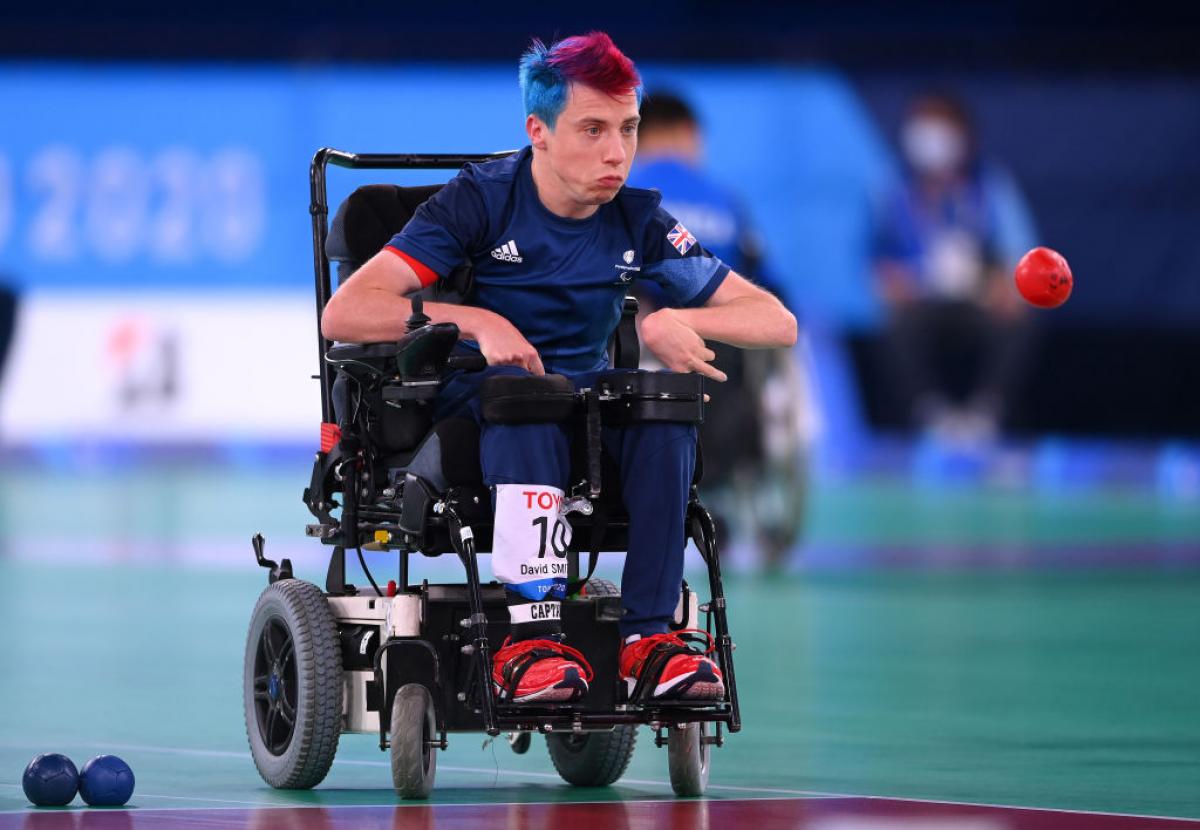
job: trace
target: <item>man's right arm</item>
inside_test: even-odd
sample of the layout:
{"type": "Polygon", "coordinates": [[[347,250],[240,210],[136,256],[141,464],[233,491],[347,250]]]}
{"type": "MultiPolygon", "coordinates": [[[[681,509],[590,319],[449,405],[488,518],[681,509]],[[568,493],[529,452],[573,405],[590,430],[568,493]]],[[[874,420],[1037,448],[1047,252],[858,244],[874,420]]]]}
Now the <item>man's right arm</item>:
{"type": "MultiPolygon", "coordinates": [[[[325,307],[321,320],[322,333],[327,339],[345,342],[387,342],[397,340],[404,336],[412,305],[405,295],[421,288],[420,279],[410,265],[390,251],[384,250],[375,255],[338,288],[325,307]]],[[[545,374],[538,353],[507,319],[485,309],[445,303],[424,303],[424,313],[435,323],[449,322],[458,325],[462,337],[477,341],[489,365],[511,365],[523,367],[535,374],[545,374]]]]}

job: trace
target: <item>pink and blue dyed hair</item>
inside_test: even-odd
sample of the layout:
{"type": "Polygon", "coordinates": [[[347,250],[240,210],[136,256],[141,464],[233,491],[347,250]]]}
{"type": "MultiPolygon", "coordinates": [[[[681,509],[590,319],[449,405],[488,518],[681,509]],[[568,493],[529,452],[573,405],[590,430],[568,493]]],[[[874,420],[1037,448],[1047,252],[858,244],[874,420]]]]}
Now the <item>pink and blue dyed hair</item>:
{"type": "Polygon", "coordinates": [[[595,31],[583,35],[566,38],[548,47],[536,38],[520,60],[519,77],[526,113],[538,116],[552,131],[567,102],[570,85],[575,82],[614,96],[634,91],[640,108],[643,92],[643,85],[633,62],[620,51],[606,33],[595,31]]]}

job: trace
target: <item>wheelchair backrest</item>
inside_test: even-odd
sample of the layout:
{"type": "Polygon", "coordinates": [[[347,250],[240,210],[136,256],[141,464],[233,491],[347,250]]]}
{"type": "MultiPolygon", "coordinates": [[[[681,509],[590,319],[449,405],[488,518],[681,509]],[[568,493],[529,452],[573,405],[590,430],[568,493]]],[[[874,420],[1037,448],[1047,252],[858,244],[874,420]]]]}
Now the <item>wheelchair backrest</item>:
{"type": "MultiPolygon", "coordinates": [[[[337,285],[341,284],[369,259],[377,253],[410,221],[419,205],[441,189],[444,185],[402,186],[387,184],[373,184],[359,187],[341,203],[333,219],[325,245],[325,252],[329,262],[337,264],[337,285]]],[[[444,298],[453,301],[465,298],[470,286],[470,266],[465,263],[435,284],[432,291],[421,293],[440,298],[448,294],[457,296],[444,298]]]]}
{"type": "Polygon", "coordinates": [[[343,281],[383,247],[413,216],[417,207],[443,186],[403,187],[387,184],[373,184],[359,187],[340,205],[331,224],[325,247],[329,260],[339,264],[339,283],[343,281]]]}

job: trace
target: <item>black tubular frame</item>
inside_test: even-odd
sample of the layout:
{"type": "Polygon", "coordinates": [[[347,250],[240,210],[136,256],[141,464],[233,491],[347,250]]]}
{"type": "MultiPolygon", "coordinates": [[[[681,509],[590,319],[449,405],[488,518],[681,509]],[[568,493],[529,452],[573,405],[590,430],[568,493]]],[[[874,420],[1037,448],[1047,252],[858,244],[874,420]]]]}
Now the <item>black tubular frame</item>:
{"type": "MultiPolygon", "coordinates": [[[[480,692],[474,702],[487,734],[494,736],[505,730],[571,731],[611,727],[622,724],[648,724],[657,731],[668,725],[697,722],[714,722],[718,732],[710,742],[720,745],[722,723],[735,733],[742,727],[733,669],[733,644],[729,634],[714,522],[691,489],[685,531],[695,542],[707,566],[711,599],[705,610],[716,623],[715,654],[726,681],[728,701],[685,703],[644,701],[618,707],[616,712],[603,713],[571,711],[571,706],[532,707],[497,703],[491,692],[491,661],[474,535],[449,499],[441,504],[442,515],[433,521],[447,528],[449,539],[466,572],[470,617],[462,622],[468,640],[460,650],[474,662],[468,686],[475,685],[480,692]]],[[[468,164],[510,157],[515,150],[484,154],[357,154],[325,147],[315,153],[310,168],[310,210],[313,232],[319,374],[323,422],[333,423],[332,372],[324,357],[333,343],[323,336],[320,325],[322,313],[332,294],[330,264],[325,252],[328,231],[327,165],[356,170],[457,170],[468,164]]],[[[449,723],[437,692],[442,682],[439,657],[431,645],[419,638],[392,638],[382,644],[375,658],[374,677],[384,697],[380,715],[380,747],[387,748],[391,694],[381,662],[384,654],[393,649],[419,647],[432,652],[438,739],[434,742],[444,749],[449,723]]],[[[331,557],[326,586],[344,587],[344,551],[358,539],[339,539],[331,557]]],[[[409,588],[407,558],[412,550],[400,548],[400,591],[409,588]]],[[[578,551],[569,556],[569,580],[579,578],[578,551]]],[[[256,555],[262,565],[261,544],[255,544],[256,555]]]]}

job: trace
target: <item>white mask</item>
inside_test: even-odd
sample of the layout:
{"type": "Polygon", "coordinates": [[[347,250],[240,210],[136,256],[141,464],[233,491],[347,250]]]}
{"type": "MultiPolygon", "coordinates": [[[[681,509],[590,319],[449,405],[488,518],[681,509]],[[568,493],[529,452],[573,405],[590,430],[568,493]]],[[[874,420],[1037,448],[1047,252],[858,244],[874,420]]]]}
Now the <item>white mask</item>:
{"type": "Polygon", "coordinates": [[[907,123],[902,130],[901,141],[903,150],[910,164],[918,171],[924,173],[948,173],[961,166],[966,159],[967,149],[967,139],[960,129],[941,118],[918,116],[907,123]]]}

